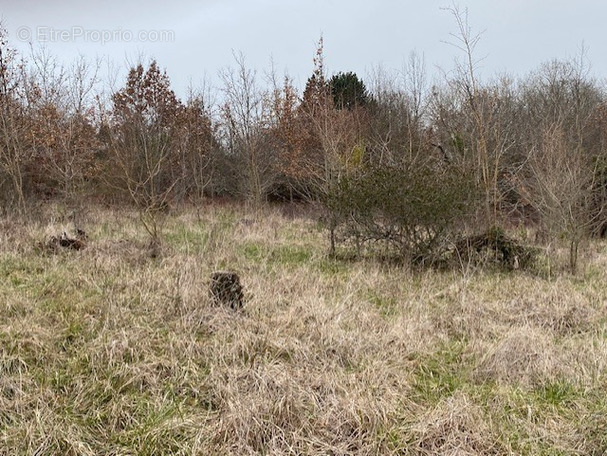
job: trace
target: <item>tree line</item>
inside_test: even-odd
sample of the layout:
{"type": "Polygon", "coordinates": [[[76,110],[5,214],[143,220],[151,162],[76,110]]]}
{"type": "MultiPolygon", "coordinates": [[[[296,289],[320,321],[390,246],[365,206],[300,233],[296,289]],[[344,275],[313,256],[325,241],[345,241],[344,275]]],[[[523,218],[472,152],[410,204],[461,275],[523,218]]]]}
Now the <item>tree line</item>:
{"type": "Polygon", "coordinates": [[[32,56],[28,63],[11,48],[4,30],[0,35],[0,196],[5,211],[26,211],[31,203],[56,197],[68,201],[99,200],[113,204],[135,204],[152,238],[159,238],[159,215],[171,204],[227,196],[259,207],[270,201],[319,202],[325,210],[332,251],[344,238],[362,246],[382,240],[408,257],[435,258],[451,235],[468,227],[480,231],[520,223],[536,225],[548,236],[565,237],[570,244],[570,267],[576,270],[578,244],[591,234],[605,234],[605,192],[607,184],[607,94],[604,86],[590,76],[584,58],[546,62],[526,77],[497,76],[488,81],[480,79],[474,50],[477,40],[458,11],[453,11],[459,28],[455,44],[463,51],[461,63],[430,83],[422,57],[412,53],[400,73],[377,72],[364,81],[354,72],[325,73],[322,38],[318,44],[311,74],[301,95],[288,77],[262,76],[247,66],[243,55],[235,55],[235,65],[221,72],[214,103],[208,93],[192,91],[181,101],[172,90],[169,78],[156,61],[131,67],[120,88],[99,91],[98,65],[81,59],[64,68],[45,52],[32,56]]]}

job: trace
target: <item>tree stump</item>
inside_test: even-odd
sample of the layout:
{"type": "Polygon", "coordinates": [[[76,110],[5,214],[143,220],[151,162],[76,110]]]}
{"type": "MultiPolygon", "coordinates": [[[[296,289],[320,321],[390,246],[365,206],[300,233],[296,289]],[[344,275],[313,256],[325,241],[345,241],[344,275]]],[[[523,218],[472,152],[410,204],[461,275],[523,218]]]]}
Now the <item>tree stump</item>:
{"type": "Polygon", "coordinates": [[[243,306],[243,301],[244,297],[242,288],[239,277],[236,273],[225,271],[218,271],[211,274],[211,280],[210,294],[213,301],[216,305],[228,306],[235,310],[241,309],[243,306]]]}

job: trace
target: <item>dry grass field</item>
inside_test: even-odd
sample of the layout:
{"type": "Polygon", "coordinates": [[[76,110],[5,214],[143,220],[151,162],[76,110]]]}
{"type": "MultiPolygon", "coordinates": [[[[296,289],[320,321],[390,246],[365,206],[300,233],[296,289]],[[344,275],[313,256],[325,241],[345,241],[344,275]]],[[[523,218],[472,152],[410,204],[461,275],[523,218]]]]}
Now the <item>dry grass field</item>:
{"type": "Polygon", "coordinates": [[[13,455],[501,455],[604,455],[607,451],[607,244],[598,241],[586,246],[581,273],[575,276],[540,263],[535,271],[497,272],[464,265],[453,271],[416,271],[371,260],[341,261],[327,258],[327,239],[320,225],[311,218],[287,218],[274,208],[255,216],[235,207],[189,209],[172,213],[166,222],[162,256],[150,259],[146,237],[135,213],[90,207],[81,221],[90,238],[86,250],[49,253],[36,248],[36,243],[74,227],[55,205],[26,221],[1,218],[0,265],[0,454],[13,455]],[[214,306],[208,292],[211,272],[227,269],[240,273],[247,301],[242,312],[214,306]]]}

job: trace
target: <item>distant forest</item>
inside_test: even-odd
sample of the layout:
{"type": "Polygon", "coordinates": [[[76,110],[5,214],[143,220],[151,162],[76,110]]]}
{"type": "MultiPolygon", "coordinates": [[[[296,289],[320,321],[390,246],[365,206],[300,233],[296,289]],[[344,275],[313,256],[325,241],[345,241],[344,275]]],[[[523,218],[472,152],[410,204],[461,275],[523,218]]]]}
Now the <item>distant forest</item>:
{"type": "Polygon", "coordinates": [[[290,79],[273,76],[263,78],[246,66],[244,57],[236,54],[234,66],[222,72],[216,95],[192,92],[182,101],[172,91],[170,80],[158,61],[133,66],[117,89],[109,93],[98,77],[99,66],[83,58],[64,68],[46,53],[25,58],[10,47],[5,30],[0,36],[0,196],[5,211],[27,212],[29,205],[50,199],[66,201],[98,201],[107,204],[131,204],[150,214],[176,204],[220,197],[246,201],[256,208],[270,202],[316,202],[328,209],[333,229],[349,217],[362,226],[391,226],[382,237],[409,230],[409,236],[420,236],[419,227],[440,231],[456,219],[484,229],[518,223],[533,224],[577,243],[590,234],[604,234],[607,179],[607,92],[603,84],[590,77],[584,58],[543,63],[532,73],[523,77],[499,76],[486,80],[479,78],[475,46],[478,41],[455,10],[459,31],[454,44],[463,51],[460,63],[430,83],[422,58],[412,53],[403,72],[376,74],[369,81],[346,69],[329,76],[324,69],[323,41],[319,41],[304,92],[299,94],[290,79]]]}

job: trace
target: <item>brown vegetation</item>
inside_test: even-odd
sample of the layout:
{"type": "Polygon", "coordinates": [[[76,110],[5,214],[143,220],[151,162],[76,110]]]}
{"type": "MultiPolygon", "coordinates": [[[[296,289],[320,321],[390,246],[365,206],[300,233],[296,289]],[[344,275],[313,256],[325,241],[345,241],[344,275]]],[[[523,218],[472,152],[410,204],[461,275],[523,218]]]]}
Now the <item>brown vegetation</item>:
{"type": "Polygon", "coordinates": [[[266,88],[238,54],[235,68],[223,71],[219,103],[204,93],[192,93],[182,102],[157,62],[132,66],[122,88],[100,89],[96,68],[82,60],[65,69],[43,52],[24,62],[0,35],[0,454],[417,454],[603,454],[607,453],[606,310],[607,253],[603,240],[590,238],[607,227],[607,91],[587,74],[585,61],[550,62],[524,78],[482,82],[476,69],[475,37],[460,10],[451,9],[459,30],[452,43],[463,51],[463,62],[429,88],[422,60],[413,54],[401,78],[379,73],[371,90],[353,72],[325,73],[322,38],[315,55],[313,71],[300,98],[291,80],[271,74],[266,88]],[[70,237],[64,227],[87,226],[91,240],[81,231],[70,237]]]}
{"type": "Polygon", "coordinates": [[[3,31],[0,46],[0,182],[5,210],[24,213],[30,205],[50,199],[63,200],[79,215],[89,200],[134,205],[149,236],[149,253],[156,258],[162,254],[164,222],[170,205],[219,197],[244,201],[259,210],[270,200],[318,203],[325,208],[324,218],[332,253],[353,236],[357,243],[394,245],[398,257],[424,264],[435,264],[462,239],[510,227],[515,220],[523,226],[541,229],[548,247],[563,236],[570,240],[569,270],[577,272],[580,246],[606,225],[605,120],[607,97],[602,87],[587,75],[584,59],[544,64],[535,74],[516,80],[507,77],[485,84],[478,75],[475,49],[479,39],[469,27],[465,12],[450,8],[458,28],[451,41],[462,53],[462,60],[433,87],[428,87],[423,60],[412,54],[401,78],[379,72],[370,88],[353,72],[325,73],[323,40],[319,41],[310,76],[300,98],[291,80],[269,73],[269,86],[263,87],[254,69],[247,68],[244,56],[235,53],[235,66],[221,73],[220,102],[214,107],[208,92],[191,92],[184,102],[172,90],[169,78],[156,61],[131,67],[123,86],[105,93],[97,77],[98,67],[80,59],[71,68],[61,66],[46,52],[34,54],[28,63],[11,50],[3,31]]]}
{"type": "MultiPolygon", "coordinates": [[[[146,234],[135,211],[92,208],[86,220],[91,240],[86,250],[63,255],[40,255],[29,241],[62,229],[55,216],[61,208],[50,205],[36,221],[4,218],[0,260],[2,306],[0,310],[0,454],[418,454],[572,454],[603,454],[606,450],[605,356],[607,255],[602,240],[594,245],[578,275],[551,276],[541,260],[530,272],[493,272],[463,263],[458,271],[415,271],[370,259],[347,263],[326,257],[327,241],[314,219],[282,216],[279,211],[266,210],[255,220],[240,207],[209,208],[201,215],[193,208],[176,208],[166,221],[164,254],[159,260],[145,254],[146,234]],[[247,294],[246,313],[217,305],[209,291],[209,276],[218,269],[237,269],[247,294]]],[[[566,255],[566,244],[557,249],[566,255]]]]}

